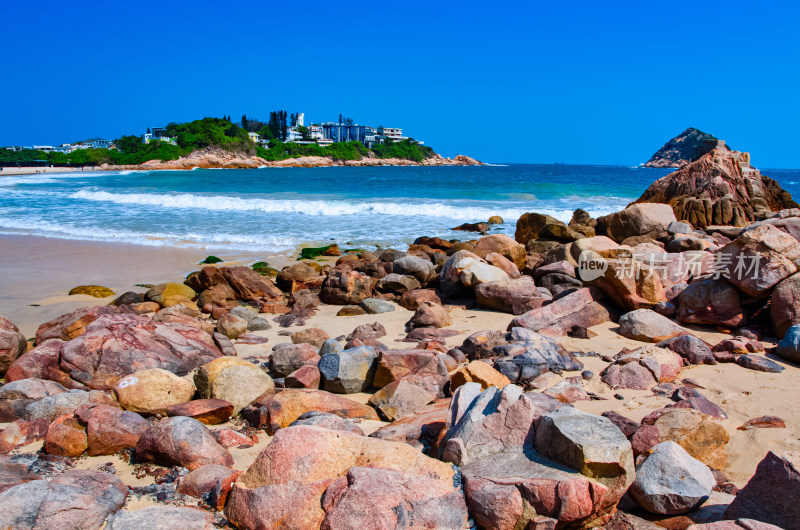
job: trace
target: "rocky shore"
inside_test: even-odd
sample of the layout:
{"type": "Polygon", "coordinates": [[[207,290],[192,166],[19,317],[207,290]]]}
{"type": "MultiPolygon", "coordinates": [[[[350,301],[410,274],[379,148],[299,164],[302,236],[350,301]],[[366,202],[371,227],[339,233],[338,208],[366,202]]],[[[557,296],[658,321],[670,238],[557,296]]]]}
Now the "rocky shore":
{"type": "Polygon", "coordinates": [[[104,164],[100,169],[109,170],[184,170],[198,168],[208,169],[217,168],[235,169],[244,168],[275,167],[317,167],[340,166],[453,166],[482,165],[483,163],[465,155],[458,155],[452,158],[447,158],[437,155],[419,162],[407,159],[364,157],[360,160],[337,160],[330,157],[317,157],[313,156],[294,158],[277,161],[268,161],[260,157],[227,151],[216,148],[207,148],[193,152],[187,156],[171,161],[152,160],[139,165],[127,165],[119,166],[104,164]]]}
{"type": "MultiPolygon", "coordinates": [[[[578,209],[568,224],[532,211],[517,220],[515,238],[491,233],[466,242],[421,236],[405,251],[386,249],[342,254],[333,246],[270,275],[267,268],[210,264],[180,280],[118,295],[109,305],[88,306],[43,323],[27,341],[10,319],[0,318],[0,513],[0,528],[317,528],[558,529],[565,528],[737,530],[792,529],[800,520],[800,413],[794,405],[800,368],[800,210],[777,185],[750,167],[747,154],[716,149],[654,184],[638,201],[619,212],[595,219],[578,209]]],[[[109,294],[96,285],[75,292],[109,294]]]]}

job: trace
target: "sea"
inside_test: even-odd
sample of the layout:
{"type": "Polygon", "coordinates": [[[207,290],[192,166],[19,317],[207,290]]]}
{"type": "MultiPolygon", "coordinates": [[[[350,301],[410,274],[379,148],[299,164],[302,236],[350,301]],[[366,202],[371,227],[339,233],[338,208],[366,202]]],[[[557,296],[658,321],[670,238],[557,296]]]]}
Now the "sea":
{"type": "MultiPolygon", "coordinates": [[[[437,236],[447,239],[471,239],[477,234],[450,230],[463,223],[486,221],[491,216],[502,216],[504,224],[492,226],[491,232],[513,235],[517,218],[525,212],[543,212],[568,223],[575,208],[582,208],[595,217],[618,211],[634,200],[653,182],[671,170],[599,165],[488,164],[483,166],[267,168],[251,169],[199,169],[188,171],[82,171],[0,177],[0,234],[33,235],[66,239],[129,243],[142,245],[209,249],[209,253],[242,252],[287,252],[302,246],[337,243],[345,248],[405,247],[420,236],[437,236]]],[[[796,197],[800,197],[800,170],[762,170],[796,197]]]]}

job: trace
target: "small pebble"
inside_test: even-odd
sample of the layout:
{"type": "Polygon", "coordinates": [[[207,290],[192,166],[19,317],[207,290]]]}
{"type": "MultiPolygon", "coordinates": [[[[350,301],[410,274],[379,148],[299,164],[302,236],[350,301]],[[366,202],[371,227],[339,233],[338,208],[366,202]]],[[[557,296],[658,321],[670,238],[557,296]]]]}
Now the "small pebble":
{"type": "Polygon", "coordinates": [[[615,398],[619,400],[623,400],[626,398],[620,394],[618,393],[614,395],[614,399],[615,398]]]}
{"type": "Polygon", "coordinates": [[[584,370],[581,374],[582,378],[585,380],[590,380],[594,377],[594,373],[592,371],[588,370],[584,370]]]}

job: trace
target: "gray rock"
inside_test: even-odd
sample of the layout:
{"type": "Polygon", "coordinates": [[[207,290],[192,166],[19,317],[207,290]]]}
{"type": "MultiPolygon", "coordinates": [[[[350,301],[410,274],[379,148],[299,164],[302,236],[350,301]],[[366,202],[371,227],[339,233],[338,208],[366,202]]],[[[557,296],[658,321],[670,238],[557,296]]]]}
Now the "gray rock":
{"type": "Polygon", "coordinates": [[[229,313],[240,318],[244,319],[248,323],[259,315],[253,310],[243,306],[236,306],[229,311],[229,313]]]}
{"type": "Polygon", "coordinates": [[[544,455],[604,484],[609,490],[608,497],[619,499],[633,482],[635,475],[632,447],[630,443],[618,428],[607,418],[583,412],[571,407],[564,407],[540,417],[536,429],[536,450],[544,455]]]}
{"type": "Polygon", "coordinates": [[[344,349],[343,345],[335,339],[327,339],[321,346],[319,351],[319,355],[325,355],[331,353],[335,353],[343,351],[344,349]]]}
{"type": "Polygon", "coordinates": [[[442,459],[457,465],[464,465],[479,458],[496,454],[510,452],[522,452],[532,448],[534,435],[533,416],[533,405],[518,385],[507,385],[503,389],[493,386],[485,390],[475,397],[463,413],[460,412],[467,398],[475,393],[474,387],[465,390],[462,395],[453,398],[448,417],[458,421],[448,429],[442,451],[442,459]]]}
{"type": "Polygon", "coordinates": [[[693,228],[689,224],[677,221],[673,221],[666,227],[666,231],[671,234],[693,234],[693,228]]]}
{"type": "Polygon", "coordinates": [[[335,393],[355,393],[367,390],[372,386],[377,365],[377,354],[374,348],[367,346],[362,346],[338,352],[322,355],[318,365],[321,376],[321,386],[324,390],[335,393]]]}
{"type": "Polygon", "coordinates": [[[317,353],[316,348],[310,344],[306,343],[297,344],[281,343],[274,346],[269,361],[270,370],[279,377],[284,377],[292,373],[301,367],[308,364],[315,365],[320,361],[320,357],[317,353]]]}
{"type": "Polygon", "coordinates": [[[778,373],[783,371],[784,367],[765,357],[752,354],[747,354],[743,355],[736,356],[736,363],[740,366],[752,370],[773,373],[778,373]]]}
{"type": "Polygon", "coordinates": [[[415,277],[392,273],[380,279],[375,287],[382,292],[389,292],[397,294],[402,294],[408,291],[421,288],[421,284],[415,277]]]}
{"type": "Polygon", "coordinates": [[[318,411],[310,411],[304,413],[291,423],[290,426],[305,425],[317,426],[329,429],[355,433],[363,436],[365,434],[361,428],[352,420],[347,418],[343,418],[333,413],[318,411]]]}
{"type": "Polygon", "coordinates": [[[37,419],[42,419],[51,422],[60,416],[73,412],[81,405],[90,402],[90,393],[86,391],[76,390],[70,390],[70,391],[46,397],[38,401],[29,404],[25,410],[25,419],[29,421],[37,419]]]}
{"type": "Polygon", "coordinates": [[[651,448],[649,456],[636,470],[636,477],[628,492],[643,508],[652,513],[664,515],[682,514],[691,511],[707,499],[716,483],[714,475],[706,465],[690,456],[681,446],[671,440],[657,444],[651,448]]]}
{"type": "Polygon", "coordinates": [[[248,331],[257,331],[268,330],[272,327],[268,320],[264,318],[260,317],[256,317],[248,321],[247,327],[248,331]]]}
{"type": "Polygon", "coordinates": [[[178,528],[185,530],[212,530],[216,528],[213,523],[214,519],[212,513],[196,508],[158,505],[134,510],[121,510],[109,519],[106,530],[138,530],[142,529],[155,530],[174,530],[178,528]]]}
{"type": "Polygon", "coordinates": [[[780,456],[770,451],[758,465],[754,475],[740,491],[725,511],[725,517],[730,519],[749,518],[776,525],[784,529],[796,528],[800,517],[800,469],[798,460],[789,456],[780,456]]]}
{"type": "Polygon", "coordinates": [[[784,359],[797,363],[800,362],[800,325],[793,325],[788,330],[781,341],[778,344],[776,351],[777,355],[784,359]]]}
{"type": "Polygon", "coordinates": [[[389,301],[373,298],[367,298],[360,303],[360,306],[369,314],[377,314],[391,312],[395,310],[395,305],[389,301]]]}
{"type": "Polygon", "coordinates": [[[435,266],[430,261],[414,255],[407,255],[398,259],[393,262],[393,272],[403,275],[412,276],[422,284],[425,284],[436,275],[435,266]]]}
{"type": "Polygon", "coordinates": [[[686,330],[666,317],[663,316],[650,309],[638,309],[625,314],[619,319],[620,333],[623,337],[646,342],[660,342],[687,332],[686,330]]]}

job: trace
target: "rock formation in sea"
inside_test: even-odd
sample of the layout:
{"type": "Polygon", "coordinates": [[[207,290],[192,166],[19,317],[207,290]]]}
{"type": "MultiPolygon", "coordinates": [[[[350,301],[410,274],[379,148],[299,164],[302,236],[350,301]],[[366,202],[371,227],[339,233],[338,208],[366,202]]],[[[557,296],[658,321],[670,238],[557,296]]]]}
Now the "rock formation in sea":
{"type": "Polygon", "coordinates": [[[734,151],[721,144],[674,172],[659,179],[646,190],[636,203],[662,203],[671,205],[678,220],[687,221],[696,227],[704,228],[713,225],[745,226],[774,212],[799,206],[775,180],[761,174],[750,162],[750,153],[734,151]]]}
{"type": "Polygon", "coordinates": [[[655,153],[645,165],[645,167],[656,168],[678,168],[696,160],[713,149],[725,144],[712,135],[691,127],[685,130],[677,136],[671,139],[655,153]]]}

